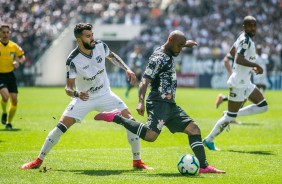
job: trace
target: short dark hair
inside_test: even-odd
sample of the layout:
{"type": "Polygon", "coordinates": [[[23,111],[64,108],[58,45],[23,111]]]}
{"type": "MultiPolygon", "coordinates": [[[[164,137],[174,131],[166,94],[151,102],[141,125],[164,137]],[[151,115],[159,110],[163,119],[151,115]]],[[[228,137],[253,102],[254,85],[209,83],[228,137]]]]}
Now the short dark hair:
{"type": "Polygon", "coordinates": [[[93,28],[92,24],[88,23],[79,23],[75,26],[74,31],[74,35],[76,38],[80,36],[82,34],[83,30],[92,30],[92,26],[93,28]]]}
{"type": "Polygon", "coordinates": [[[256,21],[255,17],[248,15],[249,16],[245,16],[243,21],[243,25],[249,24],[250,22],[255,21],[256,23],[256,21]]]}
{"type": "Polygon", "coordinates": [[[2,28],[6,28],[10,29],[10,25],[6,24],[1,24],[0,30],[2,30],[2,28]]]}

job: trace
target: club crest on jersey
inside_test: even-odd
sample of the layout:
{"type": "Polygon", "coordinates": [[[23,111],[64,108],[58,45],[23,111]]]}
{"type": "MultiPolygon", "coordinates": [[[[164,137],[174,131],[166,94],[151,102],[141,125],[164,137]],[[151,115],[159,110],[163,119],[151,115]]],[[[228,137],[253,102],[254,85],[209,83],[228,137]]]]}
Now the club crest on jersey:
{"type": "Polygon", "coordinates": [[[248,48],[248,44],[246,43],[244,43],[242,47],[243,49],[247,49],[248,48]]]}
{"type": "Polygon", "coordinates": [[[102,57],[100,55],[96,57],[97,63],[101,63],[102,61],[102,57]]]}
{"type": "Polygon", "coordinates": [[[10,52],[10,57],[14,58],[15,54],[14,52],[10,52]]]}

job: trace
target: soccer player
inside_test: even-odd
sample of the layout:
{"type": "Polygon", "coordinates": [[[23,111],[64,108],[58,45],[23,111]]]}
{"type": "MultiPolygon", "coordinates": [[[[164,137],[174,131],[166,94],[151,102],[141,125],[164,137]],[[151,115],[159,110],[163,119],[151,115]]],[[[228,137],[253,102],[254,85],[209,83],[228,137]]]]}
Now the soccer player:
{"type": "Polygon", "coordinates": [[[186,47],[190,48],[198,44],[192,40],[187,40],[183,32],[176,30],[170,33],[165,44],[155,50],[149,59],[148,63],[141,81],[139,85],[139,102],[137,108],[138,114],[144,116],[145,108],[144,104],[146,91],[149,84],[151,85],[151,91],[147,98],[146,106],[148,117],[147,124],[139,123],[133,120],[127,119],[119,115],[120,111],[107,112],[103,112],[96,115],[94,119],[97,120],[102,120],[110,122],[114,122],[123,126],[127,129],[136,134],[145,141],[152,142],[156,140],[161,132],[164,125],[173,133],[182,132],[188,135],[191,148],[198,159],[200,163],[200,173],[224,173],[226,172],[217,169],[207,163],[205,152],[201,137],[200,129],[194,120],[180,107],[176,105],[175,99],[177,83],[175,62],[173,57],[177,57],[183,48],[186,47]]]}
{"type": "Polygon", "coordinates": [[[268,108],[267,103],[259,89],[251,82],[251,77],[252,71],[258,74],[263,74],[263,68],[255,62],[256,60],[256,50],[255,45],[252,39],[255,35],[256,31],[256,19],[252,16],[246,16],[243,21],[243,25],[244,31],[239,37],[233,45],[231,50],[235,50],[235,63],[234,69],[232,73],[227,82],[230,88],[228,102],[228,111],[219,119],[210,133],[204,140],[203,142],[206,147],[211,150],[220,150],[215,147],[214,141],[215,137],[219,135],[229,124],[231,122],[235,120],[237,116],[243,116],[266,112],[268,108]],[[245,99],[249,99],[253,104],[247,106],[241,109],[241,107],[245,99]]]}
{"type": "MultiPolygon", "coordinates": [[[[94,40],[92,29],[92,25],[87,23],[78,23],[74,29],[74,33],[78,47],[73,50],[68,57],[66,64],[67,68],[66,78],[67,76],[65,91],[68,96],[73,97],[70,103],[66,108],[62,115],[58,124],[48,135],[42,147],[38,157],[34,161],[27,163],[22,166],[22,170],[29,169],[34,169],[40,167],[45,157],[59,140],[62,135],[73,125],[77,122],[80,123],[85,116],[90,112],[95,110],[98,111],[107,111],[117,109],[121,111],[122,116],[129,119],[133,119],[129,110],[123,101],[111,91],[109,82],[106,71],[105,64],[106,58],[113,63],[125,70],[127,76],[133,84],[136,78],[136,76],[123,61],[120,57],[110,50],[106,44],[98,40],[94,40]]],[[[143,163],[140,157],[140,140],[138,136],[128,131],[127,132],[128,143],[130,143],[133,157],[133,168],[140,169],[153,169],[144,163],[143,163]]]]}
{"type": "Polygon", "coordinates": [[[0,91],[2,99],[1,101],[2,113],[1,121],[4,126],[5,124],[5,129],[12,130],[12,121],[15,115],[17,108],[18,98],[17,100],[18,91],[16,78],[14,73],[14,69],[19,67],[19,63],[23,63],[25,60],[24,52],[21,47],[14,42],[10,40],[11,32],[11,27],[7,24],[3,24],[0,28],[0,91]],[[8,111],[7,109],[9,98],[10,100],[10,105],[8,111]]]}
{"type": "MultiPolygon", "coordinates": [[[[137,79],[136,83],[139,84],[140,80],[141,81],[143,70],[145,66],[144,62],[144,58],[141,51],[141,47],[139,45],[135,45],[134,48],[133,52],[130,54],[128,62],[128,65],[136,75],[136,79],[137,79]]],[[[136,86],[135,84],[131,84],[128,80],[127,83],[127,88],[125,93],[125,97],[127,98],[129,97],[129,93],[132,88],[132,87],[136,86]]]]}
{"type": "MultiPolygon", "coordinates": [[[[263,69],[264,72],[261,74],[257,74],[253,72],[253,81],[254,83],[263,94],[265,90],[266,90],[268,82],[267,81],[267,66],[269,63],[268,57],[267,55],[262,53],[262,47],[261,45],[257,45],[256,48],[256,63],[260,65],[263,69]]],[[[231,52],[235,52],[235,49],[233,49],[226,55],[223,60],[224,62],[225,67],[230,77],[232,73],[231,65],[230,67],[230,60],[232,63],[233,66],[234,59],[232,56],[236,54],[234,53],[231,56],[231,52]]],[[[228,97],[223,94],[219,94],[216,99],[215,104],[216,108],[218,108],[223,102],[228,101],[228,97]]]]}
{"type": "Polygon", "coordinates": [[[264,72],[261,74],[257,75],[253,75],[253,81],[254,83],[258,88],[263,94],[266,89],[268,84],[267,79],[267,66],[269,63],[268,56],[266,54],[262,53],[262,47],[261,45],[257,45],[256,50],[256,63],[257,63],[262,67],[264,72]]]}

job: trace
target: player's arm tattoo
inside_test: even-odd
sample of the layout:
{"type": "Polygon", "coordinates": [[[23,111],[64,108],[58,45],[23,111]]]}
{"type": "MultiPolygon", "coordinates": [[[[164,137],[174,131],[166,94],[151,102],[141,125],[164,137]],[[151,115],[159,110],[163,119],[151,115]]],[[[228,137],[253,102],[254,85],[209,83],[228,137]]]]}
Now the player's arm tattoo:
{"type": "Polygon", "coordinates": [[[111,51],[110,52],[110,53],[107,57],[107,59],[111,61],[112,63],[121,68],[125,70],[128,70],[129,68],[124,62],[118,55],[111,51]]]}
{"type": "Polygon", "coordinates": [[[140,103],[144,104],[146,92],[147,90],[147,88],[150,82],[150,79],[144,78],[144,76],[141,80],[140,84],[139,85],[138,95],[139,97],[139,103],[140,103]]]}

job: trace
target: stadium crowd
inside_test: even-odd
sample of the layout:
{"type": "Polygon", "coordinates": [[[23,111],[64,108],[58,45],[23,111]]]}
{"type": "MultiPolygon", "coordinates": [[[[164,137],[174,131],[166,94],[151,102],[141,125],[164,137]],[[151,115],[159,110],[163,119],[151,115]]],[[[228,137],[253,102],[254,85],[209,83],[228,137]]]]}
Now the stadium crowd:
{"type": "Polygon", "coordinates": [[[12,39],[22,47],[27,57],[27,61],[24,67],[30,67],[58,35],[69,24],[71,20],[78,22],[79,21],[109,24],[126,24],[130,25],[143,24],[147,27],[141,32],[140,36],[129,42],[124,48],[120,50],[120,55],[124,58],[128,57],[135,45],[140,45],[145,58],[148,57],[156,46],[160,45],[160,41],[166,39],[168,33],[175,29],[183,31],[188,37],[197,41],[200,47],[193,50],[193,54],[197,57],[212,57],[221,58],[228,52],[231,45],[239,34],[238,29],[242,26],[240,21],[245,15],[250,14],[255,16],[258,23],[257,34],[255,38],[256,43],[264,46],[263,52],[269,54],[272,65],[271,70],[282,71],[282,34],[280,33],[282,22],[282,0],[274,0],[264,1],[252,0],[246,1],[240,0],[228,1],[206,0],[147,0],[143,1],[135,0],[94,0],[96,1],[85,0],[0,0],[0,23],[9,23],[12,27],[12,39]]]}

